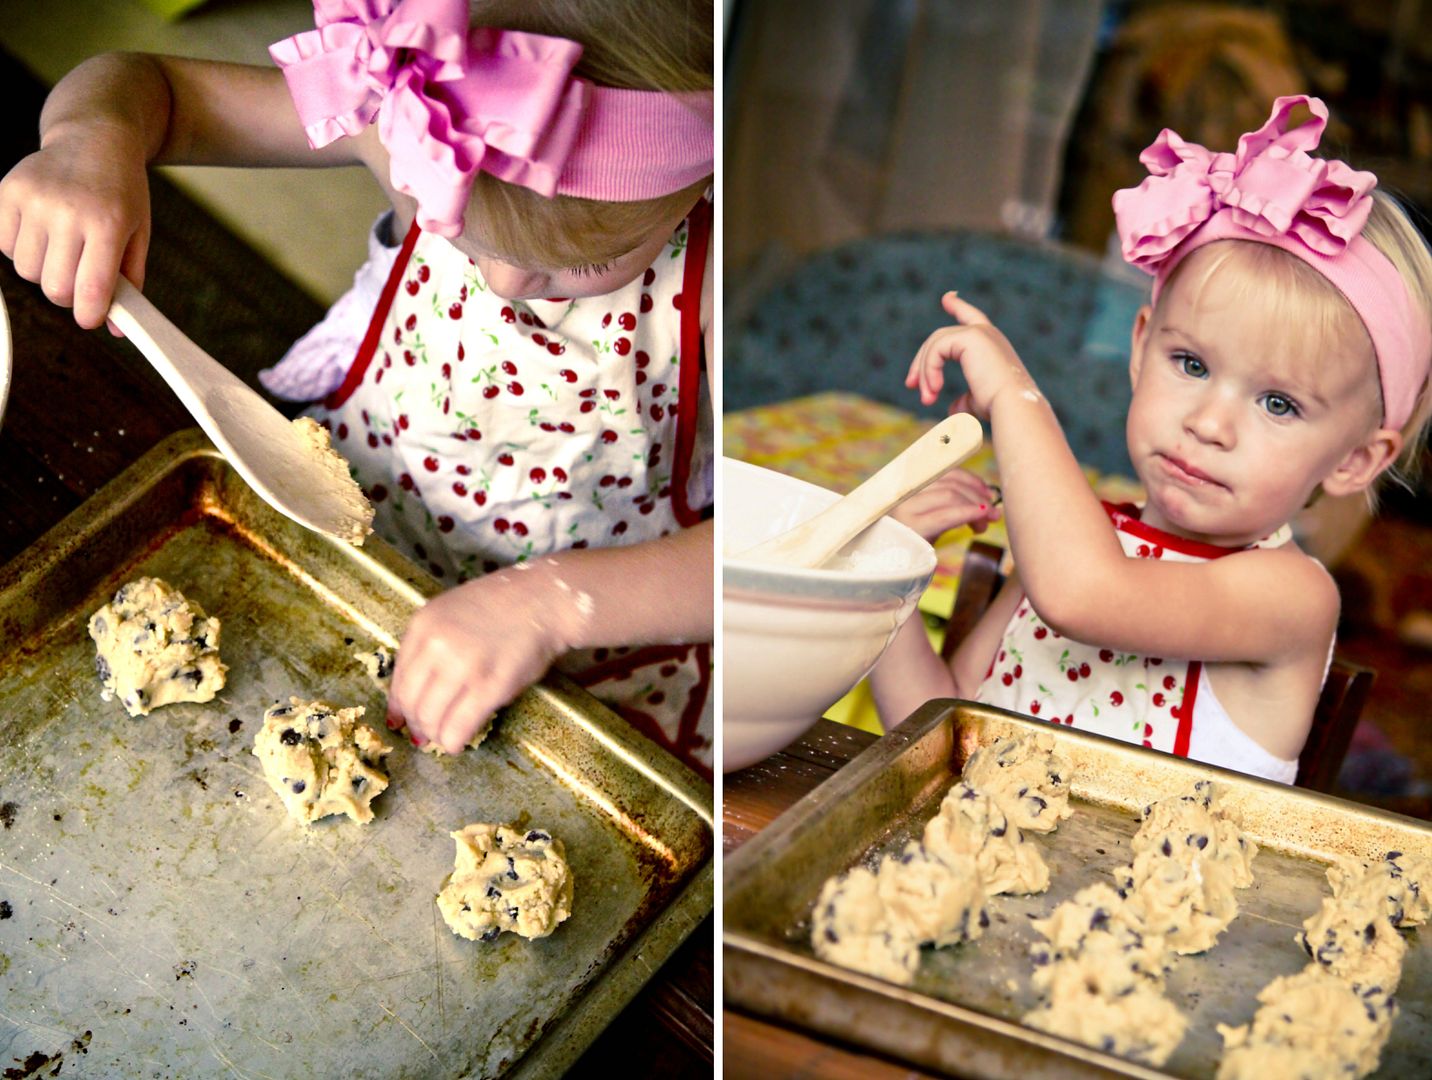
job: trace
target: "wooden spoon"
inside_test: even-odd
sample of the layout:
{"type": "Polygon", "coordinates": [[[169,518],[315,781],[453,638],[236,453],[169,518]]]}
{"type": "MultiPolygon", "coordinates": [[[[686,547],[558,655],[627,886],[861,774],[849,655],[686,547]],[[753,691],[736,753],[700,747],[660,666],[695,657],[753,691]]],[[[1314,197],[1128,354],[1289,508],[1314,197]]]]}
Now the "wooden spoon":
{"type": "Polygon", "coordinates": [[[733,556],[739,560],[794,567],[814,568],[821,565],[897,504],[974,454],[982,446],[983,434],[979,421],[968,413],[958,413],[938,423],[858,487],[818,514],[787,531],[733,556]]]}
{"type": "Polygon", "coordinates": [[[247,385],[183,334],[126,279],[120,279],[108,316],[164,378],[197,422],[251,488],[274,508],[305,527],[353,543],[361,543],[369,528],[373,511],[338,456],[317,452],[299,429],[247,385]]]}

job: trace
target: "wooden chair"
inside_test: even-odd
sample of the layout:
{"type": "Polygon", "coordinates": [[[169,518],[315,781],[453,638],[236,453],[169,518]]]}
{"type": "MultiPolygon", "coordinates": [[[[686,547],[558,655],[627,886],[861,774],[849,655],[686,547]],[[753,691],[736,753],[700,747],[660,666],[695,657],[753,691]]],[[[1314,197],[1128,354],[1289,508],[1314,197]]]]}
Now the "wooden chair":
{"type": "MultiPolygon", "coordinates": [[[[1372,669],[1346,661],[1335,656],[1317,704],[1308,737],[1300,756],[1295,785],[1322,792],[1332,791],[1375,677],[1372,669]]],[[[963,563],[954,605],[947,627],[942,654],[947,660],[976,623],[995,595],[1001,582],[1000,563],[1004,553],[1002,548],[977,539],[972,543],[963,563]]]]}

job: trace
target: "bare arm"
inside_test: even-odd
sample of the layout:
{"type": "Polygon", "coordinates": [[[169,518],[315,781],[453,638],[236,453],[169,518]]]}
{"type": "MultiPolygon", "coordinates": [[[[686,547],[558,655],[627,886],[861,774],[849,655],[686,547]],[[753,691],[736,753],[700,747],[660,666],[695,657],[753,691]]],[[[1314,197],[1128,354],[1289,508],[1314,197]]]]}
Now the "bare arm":
{"type": "Polygon", "coordinates": [[[439,595],[416,613],[402,639],[389,701],[390,723],[404,719],[415,737],[457,753],[498,709],[539,678],[557,657],[573,649],[598,646],[711,641],[713,621],[713,529],[709,522],[660,539],[622,548],[570,550],[481,577],[439,595]]]}
{"type": "Polygon", "coordinates": [[[113,52],[87,60],[64,77],[48,97],[41,115],[41,149],[18,163],[0,183],[0,250],[13,259],[19,275],[40,285],[53,302],[74,308],[77,323],[88,328],[102,324],[120,273],[142,287],[151,227],[147,170],[148,164],[295,165],[378,164],[380,151],[373,129],[319,151],[310,150],[278,69],[113,52]]]}

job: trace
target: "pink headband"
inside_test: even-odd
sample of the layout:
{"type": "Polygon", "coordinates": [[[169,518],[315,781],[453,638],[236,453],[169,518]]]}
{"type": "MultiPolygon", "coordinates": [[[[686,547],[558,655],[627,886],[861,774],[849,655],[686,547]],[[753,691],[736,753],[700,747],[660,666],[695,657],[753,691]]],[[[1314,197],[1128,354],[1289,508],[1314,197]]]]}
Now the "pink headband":
{"type": "Polygon", "coordinates": [[[419,227],[452,238],[460,233],[473,178],[479,170],[550,197],[559,194],[606,201],[637,201],[672,193],[712,173],[714,115],[711,93],[679,94],[598,87],[571,74],[583,49],[573,41],[516,31],[469,27],[468,0],[314,0],[316,29],[273,44],[269,53],[282,70],[309,140],[314,149],[361,131],[377,117],[380,139],[389,152],[393,185],[417,200],[419,227]]]}
{"type": "Polygon", "coordinates": [[[1391,261],[1360,235],[1370,213],[1376,177],[1335,160],[1311,157],[1307,152],[1317,147],[1329,113],[1320,99],[1299,95],[1278,98],[1265,126],[1240,138],[1237,153],[1213,153],[1165,128],[1139,158],[1152,174],[1136,188],[1117,191],[1112,200],[1125,260],[1155,275],[1154,300],[1177,264],[1195,249],[1220,239],[1240,239],[1268,244],[1288,252],[1315,268],[1341,291],[1363,322],[1373,342],[1379,368],[1386,428],[1400,428],[1409,420],[1432,357],[1432,328],[1391,261]],[[1291,111],[1305,103],[1314,118],[1292,130],[1286,128],[1291,111]]]}

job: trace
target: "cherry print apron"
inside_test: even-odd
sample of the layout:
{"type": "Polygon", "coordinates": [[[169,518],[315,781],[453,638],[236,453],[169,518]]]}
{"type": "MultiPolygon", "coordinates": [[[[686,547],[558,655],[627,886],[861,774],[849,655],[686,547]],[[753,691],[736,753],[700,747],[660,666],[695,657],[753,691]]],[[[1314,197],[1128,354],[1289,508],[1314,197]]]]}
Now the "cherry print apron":
{"type": "MultiPolygon", "coordinates": [[[[1010,619],[987,676],[975,696],[980,702],[1187,757],[1202,665],[1200,661],[1171,661],[1085,645],[1062,637],[1042,621],[1025,596],[1010,619]]],[[[1224,548],[1181,538],[1142,523],[1132,505],[1104,505],[1127,557],[1201,563],[1246,549],[1224,548]]],[[[1251,548],[1279,547],[1291,538],[1291,530],[1286,525],[1251,548]]]]}
{"type": "MultiPolygon", "coordinates": [[[[711,500],[712,448],[697,442],[702,356],[700,304],[711,217],[710,204],[702,201],[642,276],[616,292],[593,298],[509,301],[489,291],[476,265],[441,237],[412,228],[404,240],[358,353],[342,384],[310,413],[325,424],[376,509],[375,530],[449,586],[493,570],[569,549],[613,547],[655,539],[698,522],[711,500]]],[[[558,666],[650,736],[709,776],[711,764],[710,645],[591,649],[563,657],[558,666]]]]}

